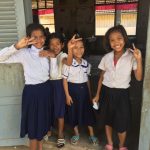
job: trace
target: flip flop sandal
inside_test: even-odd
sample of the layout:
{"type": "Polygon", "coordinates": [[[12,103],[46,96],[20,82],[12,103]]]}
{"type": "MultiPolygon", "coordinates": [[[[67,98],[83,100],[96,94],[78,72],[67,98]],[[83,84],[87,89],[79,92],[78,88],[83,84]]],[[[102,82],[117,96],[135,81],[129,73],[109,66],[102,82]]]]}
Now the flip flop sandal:
{"type": "Polygon", "coordinates": [[[60,139],[60,137],[57,141],[57,147],[59,148],[63,148],[61,147],[65,146],[65,139],[60,139]]]}
{"type": "Polygon", "coordinates": [[[97,137],[94,136],[90,136],[89,139],[90,141],[93,145],[97,145],[98,144],[98,140],[97,137]]]}
{"type": "Polygon", "coordinates": [[[43,138],[44,141],[48,141],[48,137],[49,139],[48,135],[45,135],[43,138]]]}
{"type": "Polygon", "coordinates": [[[108,144],[105,145],[105,150],[113,150],[113,146],[108,144]]]}
{"type": "Polygon", "coordinates": [[[71,144],[75,144],[74,145],[78,143],[80,136],[78,135],[74,135],[76,136],[72,136],[71,140],[71,144]]]}

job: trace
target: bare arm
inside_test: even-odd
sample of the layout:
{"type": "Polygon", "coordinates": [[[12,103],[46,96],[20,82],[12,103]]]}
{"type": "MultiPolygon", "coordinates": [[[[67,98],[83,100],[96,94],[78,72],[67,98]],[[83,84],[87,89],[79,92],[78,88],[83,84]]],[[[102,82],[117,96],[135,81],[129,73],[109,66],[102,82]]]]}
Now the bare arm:
{"type": "Polygon", "coordinates": [[[137,68],[138,69],[134,70],[135,78],[139,81],[143,80],[142,79],[143,70],[142,67],[142,58],[141,51],[134,46],[134,43],[133,45],[133,50],[134,48],[133,54],[137,62],[137,68]]]}
{"type": "Polygon", "coordinates": [[[142,76],[143,72],[142,69],[143,71],[142,66],[142,61],[137,61],[137,69],[135,70],[134,71],[135,76],[136,80],[141,81],[142,80],[142,76]]]}
{"type": "Polygon", "coordinates": [[[102,86],[103,76],[105,72],[106,71],[101,70],[99,78],[97,90],[96,95],[93,99],[93,102],[98,102],[101,89],[102,86]]]}
{"type": "Polygon", "coordinates": [[[66,101],[67,105],[71,106],[71,105],[73,102],[71,97],[69,93],[68,86],[68,84],[67,79],[63,79],[63,85],[66,97],[66,101]]]}
{"type": "Polygon", "coordinates": [[[79,41],[83,39],[81,38],[75,39],[75,35],[76,36],[75,34],[70,41],[69,41],[67,45],[68,47],[68,57],[64,59],[63,58],[63,62],[62,60],[63,64],[65,64],[69,66],[73,65],[72,64],[73,58],[73,52],[72,54],[73,49],[75,46],[77,41],[79,41]]]}

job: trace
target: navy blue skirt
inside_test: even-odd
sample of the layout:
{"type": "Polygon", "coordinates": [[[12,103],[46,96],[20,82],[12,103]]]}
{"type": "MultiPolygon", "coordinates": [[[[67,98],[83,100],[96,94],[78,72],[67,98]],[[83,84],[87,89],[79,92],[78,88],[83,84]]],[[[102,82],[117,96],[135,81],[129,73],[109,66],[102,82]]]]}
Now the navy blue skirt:
{"type": "Polygon", "coordinates": [[[89,91],[87,83],[75,84],[77,83],[68,83],[68,87],[71,98],[72,96],[73,104],[71,106],[67,106],[67,110],[66,117],[68,123],[73,127],[77,126],[78,125],[94,126],[95,124],[95,118],[94,111],[92,107],[92,102],[90,100],[89,91]]]}
{"type": "Polygon", "coordinates": [[[65,112],[65,107],[66,101],[65,103],[66,99],[65,94],[63,86],[63,80],[61,79],[59,80],[52,80],[50,81],[52,89],[52,90],[51,94],[52,92],[53,105],[54,109],[53,107],[54,111],[54,118],[56,119],[60,118],[64,118],[65,112]]]}
{"type": "Polygon", "coordinates": [[[126,132],[130,124],[131,118],[131,107],[129,97],[129,89],[113,88],[106,87],[105,85],[102,85],[100,97],[101,107],[105,107],[105,125],[111,126],[112,127],[119,133],[126,132]]]}
{"type": "Polygon", "coordinates": [[[25,85],[23,92],[22,99],[22,108],[21,127],[21,131],[20,136],[23,137],[27,134],[28,134],[29,139],[35,139],[41,141],[43,138],[47,133],[50,129],[50,128],[53,124],[54,120],[53,116],[52,112],[53,113],[51,101],[51,92],[50,81],[47,81],[47,82],[39,84],[33,85],[25,85]]]}

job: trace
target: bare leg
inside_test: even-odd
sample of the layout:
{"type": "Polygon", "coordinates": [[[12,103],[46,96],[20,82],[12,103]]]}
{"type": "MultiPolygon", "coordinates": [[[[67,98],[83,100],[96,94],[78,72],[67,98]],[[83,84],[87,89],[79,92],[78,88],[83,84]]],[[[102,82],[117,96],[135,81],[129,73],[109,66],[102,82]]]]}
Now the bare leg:
{"type": "Polygon", "coordinates": [[[33,150],[37,150],[37,140],[33,139],[34,140],[30,140],[30,145],[29,146],[30,148],[28,149],[33,150]]]}
{"type": "Polygon", "coordinates": [[[41,140],[42,141],[38,141],[38,150],[42,150],[43,148],[43,141],[41,140]]]}
{"type": "Polygon", "coordinates": [[[89,134],[90,136],[94,136],[94,131],[92,126],[88,126],[89,134]]]}
{"type": "Polygon", "coordinates": [[[120,149],[122,146],[123,148],[125,143],[126,137],[126,132],[122,132],[124,133],[118,133],[119,141],[120,141],[119,145],[120,149]]]}
{"type": "Polygon", "coordinates": [[[106,135],[108,144],[111,145],[113,145],[112,134],[112,127],[107,125],[106,124],[105,129],[106,135]]]}
{"type": "Polygon", "coordinates": [[[48,137],[51,136],[52,132],[51,134],[51,131],[48,131],[47,135],[48,137]]]}
{"type": "Polygon", "coordinates": [[[79,133],[78,126],[76,126],[75,125],[74,130],[75,135],[79,136],[79,133]]]}
{"type": "Polygon", "coordinates": [[[64,133],[63,135],[64,127],[64,118],[59,118],[58,121],[58,138],[64,138],[64,133]]]}

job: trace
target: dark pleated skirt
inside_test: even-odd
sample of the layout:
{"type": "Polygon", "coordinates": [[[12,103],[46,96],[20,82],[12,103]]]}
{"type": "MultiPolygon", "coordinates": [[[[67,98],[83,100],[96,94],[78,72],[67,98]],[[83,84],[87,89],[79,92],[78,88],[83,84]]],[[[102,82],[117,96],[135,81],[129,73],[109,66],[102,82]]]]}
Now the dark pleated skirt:
{"type": "Polygon", "coordinates": [[[22,108],[21,127],[21,131],[20,136],[23,137],[27,134],[28,134],[29,139],[35,139],[41,141],[43,138],[47,133],[50,129],[50,128],[53,124],[54,120],[53,115],[51,100],[51,92],[50,81],[47,81],[47,82],[35,85],[25,85],[23,92],[22,101],[22,108]]]}
{"type": "Polygon", "coordinates": [[[51,98],[53,99],[54,111],[54,115],[55,119],[62,118],[64,118],[65,112],[65,106],[66,102],[64,101],[66,101],[65,94],[63,86],[63,80],[61,79],[59,80],[51,80],[50,83],[51,81],[52,92],[52,96],[51,98]]]}
{"type": "Polygon", "coordinates": [[[71,98],[72,96],[73,104],[71,106],[67,106],[66,117],[67,122],[73,127],[77,126],[78,125],[94,126],[95,124],[95,117],[93,107],[92,109],[92,104],[90,100],[89,91],[87,84],[87,83],[76,84],[74,83],[68,83],[68,87],[71,98]]]}
{"type": "Polygon", "coordinates": [[[101,107],[105,107],[105,125],[107,125],[112,127],[119,133],[123,133],[121,132],[127,131],[128,128],[130,124],[131,118],[131,107],[129,97],[129,89],[128,89],[110,88],[103,85],[102,86],[100,99],[101,107]]]}

